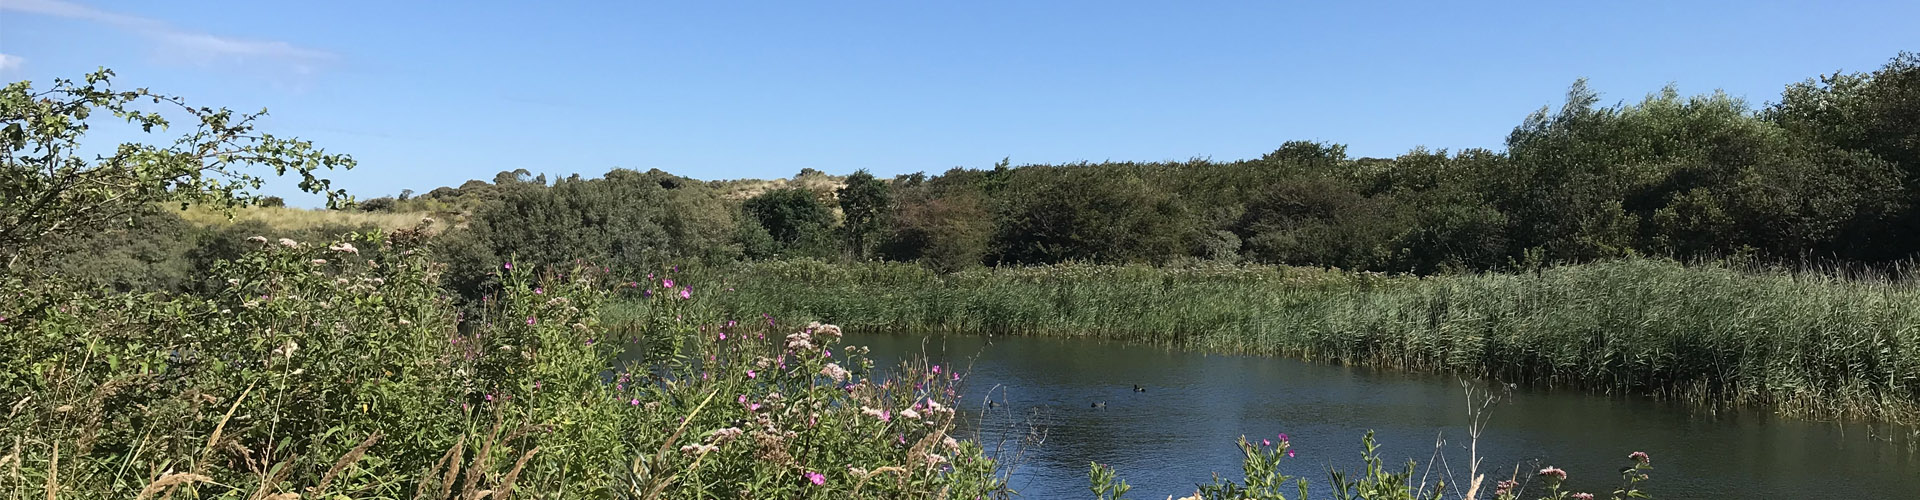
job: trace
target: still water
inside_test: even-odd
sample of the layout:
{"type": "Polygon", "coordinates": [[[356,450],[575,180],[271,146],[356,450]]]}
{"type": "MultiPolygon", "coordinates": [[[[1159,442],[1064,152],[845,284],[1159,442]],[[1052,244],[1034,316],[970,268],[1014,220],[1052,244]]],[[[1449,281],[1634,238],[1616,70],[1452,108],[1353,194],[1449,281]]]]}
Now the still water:
{"type": "MultiPolygon", "coordinates": [[[[1243,435],[1254,441],[1286,432],[1298,456],[1281,471],[1310,479],[1315,498],[1330,498],[1326,470],[1328,466],[1359,472],[1362,434],[1373,429],[1387,464],[1398,467],[1410,458],[1420,461],[1423,474],[1438,451],[1457,479],[1466,479],[1469,408],[1460,380],[1272,358],[1209,355],[1087,340],[949,335],[849,335],[847,344],[871,346],[877,367],[889,366],[906,356],[924,355],[937,363],[949,363],[968,373],[962,403],[982,444],[1010,459],[1019,456],[1009,484],[1025,498],[1088,498],[1088,462],[1112,465],[1134,488],[1133,499],[1186,495],[1215,474],[1236,480],[1242,477],[1236,439],[1243,435]],[[1045,436],[1039,444],[1021,445],[1027,436],[1045,436]]],[[[1657,498],[1753,498],[1920,499],[1920,441],[1898,429],[1792,420],[1758,412],[1703,413],[1690,405],[1563,391],[1500,387],[1477,448],[1488,479],[1484,491],[1519,468],[1522,478],[1548,464],[1570,471],[1569,485],[1606,499],[1631,451],[1644,451],[1652,455],[1652,479],[1642,487],[1657,498]]]]}

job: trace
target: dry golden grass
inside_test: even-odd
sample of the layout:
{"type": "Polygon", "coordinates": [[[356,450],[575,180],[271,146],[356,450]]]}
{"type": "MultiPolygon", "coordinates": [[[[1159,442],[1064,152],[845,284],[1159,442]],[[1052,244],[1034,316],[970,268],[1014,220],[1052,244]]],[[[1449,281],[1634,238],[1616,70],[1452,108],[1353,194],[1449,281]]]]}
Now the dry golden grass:
{"type": "Polygon", "coordinates": [[[744,200],[772,190],[791,188],[801,188],[818,193],[832,193],[844,184],[846,177],[821,174],[809,174],[786,178],[766,180],[762,179],[743,179],[711,181],[711,186],[721,193],[722,198],[732,200],[744,200]]]}
{"type": "MultiPolygon", "coordinates": [[[[290,207],[248,207],[235,209],[230,213],[218,209],[195,206],[183,211],[171,210],[175,214],[190,222],[208,226],[223,225],[252,220],[262,222],[276,229],[285,230],[298,230],[326,226],[357,226],[370,225],[389,230],[412,228],[424,218],[430,218],[432,214],[421,212],[406,212],[390,213],[302,209],[290,207]]],[[[446,229],[447,221],[437,217],[433,229],[446,229]]]]}

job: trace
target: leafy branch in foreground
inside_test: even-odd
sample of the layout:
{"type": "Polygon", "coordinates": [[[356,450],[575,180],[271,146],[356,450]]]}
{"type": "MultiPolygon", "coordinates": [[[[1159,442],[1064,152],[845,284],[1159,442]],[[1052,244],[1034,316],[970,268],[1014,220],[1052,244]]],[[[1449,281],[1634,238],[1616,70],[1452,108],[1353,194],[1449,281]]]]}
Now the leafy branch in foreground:
{"type": "Polygon", "coordinates": [[[351,201],[342,190],[330,190],[330,181],[315,175],[321,169],[350,169],[356,164],[349,155],[327,153],[307,141],[257,132],[255,122],[267,112],[237,113],[227,108],[193,107],[182,98],[144,89],[115,91],[109,86],[113,71],[104,68],[87,75],[82,82],[57,78],[51,87],[36,92],[29,81],[11,83],[0,94],[0,194],[0,252],[12,265],[22,251],[53,235],[99,228],[115,221],[127,221],[138,211],[162,202],[230,208],[257,202],[264,178],[253,173],[253,167],[271,168],[276,175],[299,174],[302,191],[326,195],[330,208],[351,201]],[[169,129],[175,124],[153,106],[189,117],[190,129],[164,146],[126,142],[107,153],[89,153],[80,147],[81,138],[92,128],[88,121],[97,111],[105,111],[148,134],[169,129]]]}

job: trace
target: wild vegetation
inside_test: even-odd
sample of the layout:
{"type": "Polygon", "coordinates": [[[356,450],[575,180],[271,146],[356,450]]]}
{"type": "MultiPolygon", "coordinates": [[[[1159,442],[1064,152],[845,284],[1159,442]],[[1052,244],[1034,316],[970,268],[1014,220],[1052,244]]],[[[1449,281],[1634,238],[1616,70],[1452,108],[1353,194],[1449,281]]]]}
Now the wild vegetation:
{"type": "Polygon", "coordinates": [[[1226,266],[1168,267],[1081,265],[986,269],[944,274],[908,264],[872,263],[855,265],[797,261],[755,263],[730,268],[724,280],[735,291],[723,295],[727,309],[819,318],[861,330],[946,330],[1000,334],[1081,336],[1223,352],[1263,354],[1461,374],[1509,382],[1583,387],[1612,393],[1671,397],[1725,405],[1773,407],[1793,414],[1920,423],[1920,286],[1909,280],[1750,268],[1721,263],[1688,265],[1667,261],[1632,259],[1555,267],[1532,273],[1395,276],[1279,266],[1226,266]]]}
{"type": "MultiPolygon", "coordinates": [[[[851,326],[1105,337],[1201,349],[1285,355],[1767,406],[1807,415],[1920,421],[1920,303],[1906,263],[1920,252],[1920,55],[1902,54],[1875,72],[1833,75],[1795,85],[1762,110],[1723,94],[1684,97],[1669,89],[1637,102],[1600,106],[1597,94],[1576,83],[1563,107],[1530,115],[1499,150],[1413,151],[1392,159],[1348,158],[1342,145],[1293,141],[1256,160],[1016,166],[877,178],[863,171],[839,179],[813,170],[789,182],[699,181],[656,170],[553,179],[522,170],[450,187],[355,202],[321,176],[356,163],[305,141],[256,131],[257,115],[191,105],[175,95],[110,89],[111,71],[38,89],[23,81],[0,90],[0,258],[0,401],[8,406],[0,452],[0,488],[10,497],[417,498],[1006,497],[1003,465],[956,430],[952,368],[913,362],[881,374],[830,325],[797,326],[811,317],[851,326]],[[103,150],[81,144],[96,113],[148,132],[184,132],[103,150]],[[300,189],[327,198],[328,211],[294,211],[259,193],[267,171],[299,178],[300,189]],[[1780,263],[1815,263],[1845,272],[1804,272],[1780,263]]],[[[1288,479],[1277,474],[1282,445],[1244,443],[1247,479],[1202,486],[1199,496],[1277,498],[1288,479]]],[[[1368,498],[1439,497],[1374,459],[1364,476],[1331,478],[1341,492],[1368,498]]],[[[1108,499],[1126,493],[1113,471],[1093,468],[1093,493],[1108,499]]],[[[1561,499],[1564,472],[1540,471],[1547,496],[1561,499]]]]}

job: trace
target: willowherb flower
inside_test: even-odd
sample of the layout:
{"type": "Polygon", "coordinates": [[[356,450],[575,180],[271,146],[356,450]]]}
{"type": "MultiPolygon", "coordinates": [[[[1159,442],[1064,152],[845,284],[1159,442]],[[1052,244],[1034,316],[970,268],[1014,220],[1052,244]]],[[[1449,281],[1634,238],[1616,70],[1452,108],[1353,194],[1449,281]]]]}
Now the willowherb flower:
{"type": "Polygon", "coordinates": [[[750,369],[745,372],[750,379],[757,379],[757,374],[755,370],[750,369]]]}
{"type": "Polygon", "coordinates": [[[663,279],[662,284],[664,288],[668,289],[672,289],[676,286],[672,279],[668,278],[669,279],[663,279]]]}
{"type": "Polygon", "coordinates": [[[530,316],[526,318],[525,323],[528,325],[535,325],[537,322],[537,318],[530,316]]]}
{"type": "Polygon", "coordinates": [[[684,287],[680,289],[679,295],[681,299],[691,299],[691,292],[690,288],[684,288],[684,287]]]}
{"type": "Polygon", "coordinates": [[[825,481],[825,476],[817,472],[809,471],[805,473],[806,479],[814,485],[819,486],[824,485],[825,481]]]}
{"type": "Polygon", "coordinates": [[[1558,468],[1549,466],[1540,470],[1538,475],[1542,477],[1551,477],[1558,481],[1564,481],[1567,477],[1566,471],[1558,468]]]}
{"type": "Polygon", "coordinates": [[[1630,454],[1629,458],[1634,460],[1641,464],[1650,464],[1650,456],[1646,453],[1641,451],[1637,451],[1630,454]]]}

